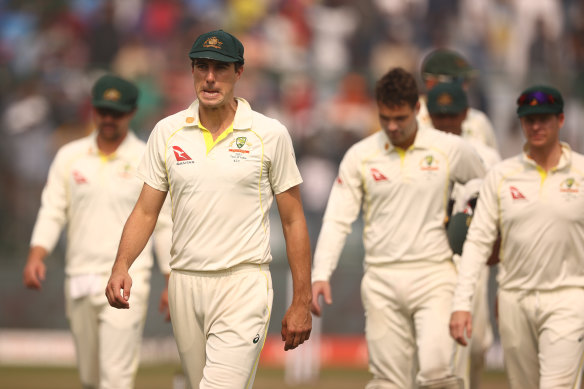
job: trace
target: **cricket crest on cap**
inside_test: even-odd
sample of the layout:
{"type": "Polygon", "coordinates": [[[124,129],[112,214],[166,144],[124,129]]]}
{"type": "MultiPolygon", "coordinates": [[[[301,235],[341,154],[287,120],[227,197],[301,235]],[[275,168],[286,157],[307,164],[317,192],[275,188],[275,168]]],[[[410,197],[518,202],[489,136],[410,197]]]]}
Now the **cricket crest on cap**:
{"type": "Polygon", "coordinates": [[[453,102],[453,98],[451,94],[445,92],[440,95],[439,96],[437,99],[437,104],[441,106],[450,106],[453,102]]]}
{"type": "Polygon", "coordinates": [[[213,36],[206,39],[203,44],[203,47],[209,48],[210,47],[218,49],[221,49],[223,42],[219,40],[216,36],[213,36]]]}
{"type": "Polygon", "coordinates": [[[115,102],[119,101],[121,97],[121,93],[119,90],[112,88],[105,90],[103,94],[103,99],[106,100],[115,102]]]}

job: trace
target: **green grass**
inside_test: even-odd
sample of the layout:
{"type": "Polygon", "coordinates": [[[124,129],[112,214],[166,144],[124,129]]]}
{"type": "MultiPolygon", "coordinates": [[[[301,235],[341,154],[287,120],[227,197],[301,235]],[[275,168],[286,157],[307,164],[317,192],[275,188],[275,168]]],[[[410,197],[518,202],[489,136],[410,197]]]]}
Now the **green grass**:
{"type": "MultiPolygon", "coordinates": [[[[13,366],[0,366],[0,388],[5,389],[79,389],[80,385],[76,369],[67,367],[13,366]]],[[[365,369],[323,369],[318,381],[312,384],[294,386],[295,389],[348,389],[363,388],[371,376],[365,369]]],[[[172,389],[172,383],[174,374],[181,370],[179,365],[153,365],[151,366],[142,366],[139,370],[136,380],[136,389],[172,389]]],[[[284,373],[283,369],[263,368],[260,365],[253,389],[275,389],[288,387],[284,382],[284,373]]],[[[500,372],[489,372],[485,374],[482,389],[508,389],[504,373],[500,372]]]]}

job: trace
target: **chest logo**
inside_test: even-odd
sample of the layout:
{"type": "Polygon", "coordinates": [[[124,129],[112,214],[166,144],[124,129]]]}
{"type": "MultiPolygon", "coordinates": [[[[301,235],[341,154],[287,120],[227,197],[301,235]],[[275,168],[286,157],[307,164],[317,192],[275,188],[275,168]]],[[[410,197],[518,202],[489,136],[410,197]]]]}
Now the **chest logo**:
{"type": "Polygon", "coordinates": [[[374,168],[372,168],[370,169],[373,179],[378,182],[379,181],[386,181],[388,180],[386,176],[384,175],[378,170],[374,168]]]}
{"type": "Polygon", "coordinates": [[[75,184],[84,184],[88,183],[87,179],[78,171],[76,170],[75,169],[72,173],[74,181],[77,183],[75,184]]]}
{"type": "Polygon", "coordinates": [[[560,184],[560,192],[567,193],[577,193],[579,192],[578,183],[576,182],[574,178],[571,177],[566,179],[560,184]]]}
{"type": "Polygon", "coordinates": [[[426,155],[420,162],[420,169],[424,171],[433,171],[438,170],[438,162],[434,157],[433,155],[426,155]]]}
{"type": "Polygon", "coordinates": [[[526,198],[516,187],[512,186],[509,187],[513,201],[514,200],[526,200],[526,198]]]}
{"type": "Polygon", "coordinates": [[[186,161],[190,161],[191,159],[191,157],[178,146],[172,146],[173,151],[175,155],[177,162],[186,161]]]}

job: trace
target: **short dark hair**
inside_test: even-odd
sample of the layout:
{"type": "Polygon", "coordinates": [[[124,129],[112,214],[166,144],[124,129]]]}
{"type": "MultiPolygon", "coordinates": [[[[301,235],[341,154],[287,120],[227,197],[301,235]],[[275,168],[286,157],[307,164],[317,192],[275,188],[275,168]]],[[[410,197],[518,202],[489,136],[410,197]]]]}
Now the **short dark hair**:
{"type": "MultiPolygon", "coordinates": [[[[236,73],[240,67],[244,65],[244,63],[242,62],[234,62],[234,69],[236,73]]],[[[191,66],[192,70],[194,68],[196,59],[191,59],[191,66]]]]}
{"type": "Polygon", "coordinates": [[[417,83],[413,75],[402,68],[398,67],[399,68],[394,68],[387,72],[382,78],[377,81],[375,93],[377,102],[389,107],[399,106],[406,104],[414,108],[419,98],[417,83]]]}

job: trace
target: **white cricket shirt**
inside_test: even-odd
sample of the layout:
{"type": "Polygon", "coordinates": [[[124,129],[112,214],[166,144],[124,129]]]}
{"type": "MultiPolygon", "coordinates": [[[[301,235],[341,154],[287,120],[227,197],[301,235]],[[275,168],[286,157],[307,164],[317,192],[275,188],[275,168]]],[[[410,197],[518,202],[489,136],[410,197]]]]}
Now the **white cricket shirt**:
{"type": "Polygon", "coordinates": [[[528,157],[526,152],[502,162],[490,170],[481,188],[478,202],[464,247],[453,310],[469,311],[478,272],[489,256],[499,228],[502,236],[498,280],[499,288],[513,290],[551,290],[565,286],[584,287],[584,156],[572,151],[567,144],[562,143],[562,155],[558,165],[547,173],[528,157]]]}
{"type": "Polygon", "coordinates": [[[451,189],[454,182],[464,183],[474,178],[483,177],[485,170],[479,157],[470,145],[457,136],[426,127],[419,127],[414,143],[406,152],[392,146],[384,131],[380,131],[358,142],[349,149],[341,162],[338,178],[332,188],[316,248],[314,259],[313,281],[328,280],[336,267],[347,236],[362,207],[365,226],[363,236],[365,251],[364,265],[422,260],[437,261],[449,260],[452,256],[444,226],[451,189]]]}
{"type": "Polygon", "coordinates": [[[279,194],[302,182],[296,163],[291,139],[287,130],[281,123],[252,110],[247,101],[239,98],[233,125],[213,141],[211,134],[200,125],[198,114],[199,106],[197,100],[188,108],[164,119],[158,123],[150,136],[146,153],[138,169],[138,174],[147,184],[156,189],[169,192],[172,201],[173,235],[171,269],[201,271],[211,271],[229,268],[242,263],[263,264],[271,261],[268,214],[275,194],[279,194]]]}
{"type": "MultiPolygon", "coordinates": [[[[115,259],[123,228],[139,196],[143,183],[135,176],[136,168],[145,150],[145,143],[139,139],[130,131],[114,154],[107,156],[99,152],[97,144],[97,132],[67,144],[60,148],[51,165],[47,182],[43,190],[41,204],[31,239],[31,246],[41,246],[51,253],[59,238],[63,227],[67,225],[67,242],[65,271],[68,276],[109,273],[115,259]]],[[[161,271],[169,273],[171,223],[169,211],[161,213],[155,232],[155,243],[157,257],[161,271]]],[[[133,269],[150,269],[153,261],[150,241],[134,264],[133,269]]]]}

